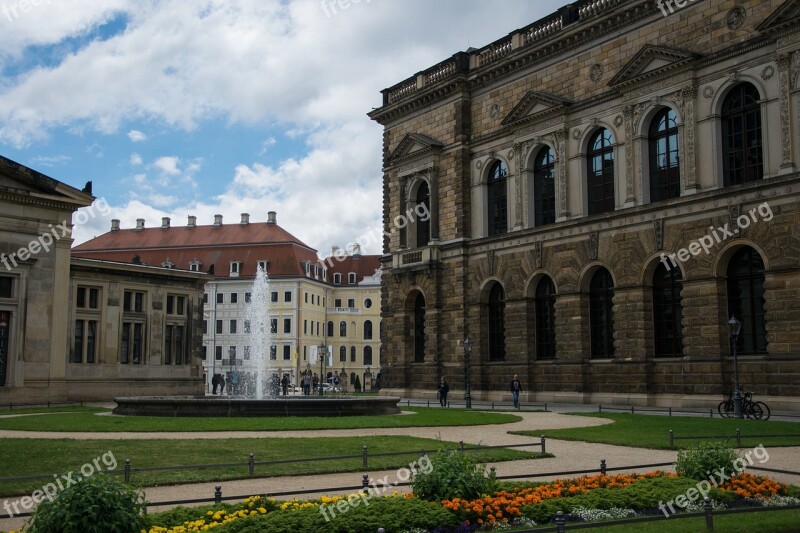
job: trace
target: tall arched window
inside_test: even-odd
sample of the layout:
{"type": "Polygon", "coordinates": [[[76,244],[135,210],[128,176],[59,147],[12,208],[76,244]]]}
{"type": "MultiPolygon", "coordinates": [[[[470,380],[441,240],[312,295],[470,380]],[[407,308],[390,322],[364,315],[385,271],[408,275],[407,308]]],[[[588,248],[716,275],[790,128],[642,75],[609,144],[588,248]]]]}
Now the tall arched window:
{"type": "Polygon", "coordinates": [[[424,362],[425,358],[425,300],[422,294],[418,292],[414,306],[414,352],[415,362],[424,362]]]}
{"type": "Polygon", "coordinates": [[[675,198],[680,196],[680,178],[677,116],[671,108],[664,108],[656,114],[651,123],[649,133],[649,163],[650,185],[650,201],[653,202],[675,198]]]}
{"type": "Polygon", "coordinates": [[[329,337],[333,337],[334,335],[334,322],[330,320],[327,324],[327,336],[329,337]]]}
{"type": "Polygon", "coordinates": [[[371,346],[365,346],[363,352],[363,366],[369,366],[373,365],[373,351],[371,346]]]}
{"type": "Polygon", "coordinates": [[[552,281],[549,277],[545,277],[538,283],[535,294],[535,314],[537,359],[554,359],[556,355],[555,350],[555,287],[552,281]]]}
{"type": "Polygon", "coordinates": [[[490,236],[503,234],[507,232],[507,169],[505,165],[502,161],[496,161],[490,169],[488,179],[488,232],[490,236]]]}
{"type": "Polygon", "coordinates": [[[341,346],[343,347],[340,347],[340,362],[346,362],[347,356],[347,350],[345,346],[341,346]]]}
{"type": "Polygon", "coordinates": [[[654,352],[656,357],[679,357],[683,355],[682,332],[682,306],[681,302],[682,276],[680,269],[676,266],[668,270],[662,262],[656,269],[653,279],[653,316],[654,338],[654,352]]]}
{"type": "Polygon", "coordinates": [[[364,329],[364,335],[363,333],[364,340],[371,340],[373,336],[373,331],[372,322],[368,320],[364,323],[363,331],[364,329]]]}
{"type": "Polygon", "coordinates": [[[614,174],[614,156],[613,149],[614,139],[612,133],[604,128],[597,131],[591,138],[588,146],[589,150],[587,155],[588,165],[587,185],[588,201],[588,214],[591,215],[613,211],[615,207],[614,174]]]}
{"type": "Polygon", "coordinates": [[[352,346],[350,352],[351,362],[356,362],[357,356],[357,348],[354,346],[352,346]]]}
{"type": "Polygon", "coordinates": [[[347,335],[347,326],[346,321],[341,321],[339,327],[339,333],[340,337],[346,337],[347,335]]]}
{"type": "Polygon", "coordinates": [[[761,124],[760,93],[751,83],[741,83],[733,88],[723,101],[722,110],[723,169],[724,177],[724,187],[762,179],[763,175],[762,131],[761,124]]]}
{"type": "Polygon", "coordinates": [[[591,358],[608,358],[614,356],[614,325],[613,304],[614,284],[610,273],[604,268],[600,268],[593,276],[590,283],[590,291],[589,295],[590,303],[591,354],[591,358]]]}
{"type": "Polygon", "coordinates": [[[489,294],[487,307],[488,321],[488,337],[489,359],[493,361],[503,360],[505,356],[504,308],[505,306],[505,299],[503,287],[499,283],[495,283],[492,287],[489,294]]]}
{"type": "Polygon", "coordinates": [[[418,188],[416,198],[415,220],[416,228],[416,247],[427,246],[430,240],[430,190],[427,182],[423,181],[418,188]],[[424,221],[418,213],[428,213],[427,217],[424,221]]]}
{"type": "Polygon", "coordinates": [[[539,151],[534,163],[534,206],[535,226],[540,226],[555,223],[555,157],[554,150],[547,145],[539,151]]]}
{"type": "Polygon", "coordinates": [[[728,316],[732,315],[742,322],[742,326],[737,345],[739,353],[746,354],[766,353],[767,349],[764,304],[764,264],[760,255],[750,247],[744,247],[731,258],[727,271],[728,309],[728,316]]]}

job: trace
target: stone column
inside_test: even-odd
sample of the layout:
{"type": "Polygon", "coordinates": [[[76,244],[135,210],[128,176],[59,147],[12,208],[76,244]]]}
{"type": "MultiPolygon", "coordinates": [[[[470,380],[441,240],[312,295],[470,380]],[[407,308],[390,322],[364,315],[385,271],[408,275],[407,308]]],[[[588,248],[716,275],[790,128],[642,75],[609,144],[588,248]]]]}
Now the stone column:
{"type": "Polygon", "coordinates": [[[791,97],[790,93],[791,87],[791,75],[790,71],[791,59],[790,54],[780,54],[777,59],[778,72],[780,88],[779,100],[781,133],[781,150],[782,156],[781,169],[793,169],[792,145],[793,141],[791,118],[791,97]]]}
{"type": "Polygon", "coordinates": [[[615,330],[614,334],[615,358],[626,359],[645,359],[647,354],[646,349],[647,338],[652,338],[652,313],[646,313],[645,311],[652,308],[646,304],[648,288],[636,286],[625,288],[615,288],[613,302],[615,330]]]}
{"type": "Polygon", "coordinates": [[[800,315],[800,288],[796,281],[796,274],[789,271],[765,272],[764,290],[765,308],[765,318],[767,333],[767,350],[770,355],[788,355],[800,353],[800,331],[797,327],[797,322],[800,315]]]}

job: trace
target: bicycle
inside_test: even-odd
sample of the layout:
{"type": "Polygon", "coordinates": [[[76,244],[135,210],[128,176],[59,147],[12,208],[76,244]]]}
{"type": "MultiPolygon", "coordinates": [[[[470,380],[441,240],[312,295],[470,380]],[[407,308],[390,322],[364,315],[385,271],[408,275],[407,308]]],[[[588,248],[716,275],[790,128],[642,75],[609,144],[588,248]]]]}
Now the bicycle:
{"type": "MultiPolygon", "coordinates": [[[[766,403],[759,401],[754,402],[752,399],[754,393],[750,392],[746,392],[742,394],[742,413],[747,419],[768,420],[771,415],[770,410],[766,403]]],[[[732,418],[734,415],[734,393],[730,392],[727,400],[722,401],[718,406],[718,412],[722,418],[732,418]]]]}

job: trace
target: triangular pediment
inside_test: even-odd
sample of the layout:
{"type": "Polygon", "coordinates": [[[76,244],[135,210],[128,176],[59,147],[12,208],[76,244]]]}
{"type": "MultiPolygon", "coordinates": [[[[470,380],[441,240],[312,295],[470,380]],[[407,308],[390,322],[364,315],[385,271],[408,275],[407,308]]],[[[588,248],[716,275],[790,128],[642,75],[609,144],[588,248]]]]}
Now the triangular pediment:
{"type": "Polygon", "coordinates": [[[573,101],[548,93],[537,91],[529,91],[502,121],[503,126],[517,125],[542,118],[546,115],[562,112],[567,107],[573,104],[573,101]]]}
{"type": "Polygon", "coordinates": [[[662,74],[688,64],[701,56],[694,52],[669,47],[646,44],[611,80],[608,86],[615,86],[662,74]]]}
{"type": "Polygon", "coordinates": [[[0,156],[0,192],[4,192],[22,196],[44,198],[82,206],[90,206],[94,199],[91,193],[91,186],[87,183],[87,189],[82,191],[61,182],[7,158],[0,156]]]}
{"type": "Polygon", "coordinates": [[[788,25],[800,22],[800,0],[788,0],[783,4],[760,24],[755,28],[761,32],[771,32],[788,25]]]}
{"type": "Polygon", "coordinates": [[[428,154],[433,151],[439,150],[443,147],[442,143],[430,137],[421,134],[409,133],[403,138],[395,149],[391,154],[389,158],[389,162],[395,162],[402,159],[407,159],[428,154]]]}

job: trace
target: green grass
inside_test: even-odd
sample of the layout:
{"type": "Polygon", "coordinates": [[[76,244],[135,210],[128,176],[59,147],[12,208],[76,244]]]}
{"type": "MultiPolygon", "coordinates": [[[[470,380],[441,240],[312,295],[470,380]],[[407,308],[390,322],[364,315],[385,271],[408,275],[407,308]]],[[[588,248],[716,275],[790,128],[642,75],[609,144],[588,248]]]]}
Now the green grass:
{"type": "Polygon", "coordinates": [[[247,431],[272,431],[330,429],[389,428],[406,427],[465,426],[512,423],[522,419],[518,416],[511,414],[474,411],[409,407],[402,410],[415,413],[409,414],[374,416],[308,417],[235,418],[98,416],[93,412],[82,412],[41,416],[0,419],[0,429],[63,432],[170,432],[247,431]]]}
{"type": "MultiPolygon", "coordinates": [[[[221,439],[154,440],[0,439],[0,478],[77,471],[84,465],[110,451],[118,464],[116,468],[121,469],[126,458],[130,458],[132,468],[229,463],[242,463],[243,466],[197,470],[167,471],[133,473],[132,482],[147,486],[248,478],[247,464],[249,453],[254,453],[256,461],[307,459],[295,463],[255,466],[256,477],[344,472],[362,472],[361,448],[366,445],[370,454],[406,451],[414,451],[406,455],[369,458],[369,470],[393,469],[402,467],[419,457],[421,451],[434,452],[445,445],[456,446],[439,440],[399,436],[374,436],[369,437],[221,439]],[[354,455],[358,458],[327,461],[312,460],[313,458],[354,455]]],[[[540,457],[542,454],[506,449],[493,449],[467,452],[482,461],[501,461],[540,457]]],[[[0,496],[28,493],[51,480],[41,480],[4,482],[0,486],[0,496]]],[[[361,482],[360,473],[349,476],[355,486],[361,482]]],[[[109,469],[101,460],[101,470],[109,469]]]]}
{"type": "Polygon", "coordinates": [[[63,406],[41,407],[4,409],[0,409],[0,416],[9,415],[44,413],[54,414],[63,413],[88,412],[86,413],[108,411],[108,409],[98,407],[80,406],[75,405],[73,406],[63,406]]]}
{"type": "MultiPolygon", "coordinates": [[[[660,449],[669,449],[668,432],[672,428],[675,437],[688,436],[716,436],[729,435],[728,444],[736,446],[735,432],[738,427],[741,431],[741,447],[752,447],[762,444],[770,446],[800,446],[800,424],[793,422],[721,419],[695,417],[674,417],[615,413],[577,413],[573,416],[589,416],[610,419],[615,423],[600,426],[553,430],[539,430],[513,431],[514,434],[537,436],[542,434],[550,438],[660,449]],[[794,437],[770,438],[763,438],[758,435],[794,435],[794,437]]],[[[696,444],[700,440],[688,439],[675,439],[675,448],[686,448],[696,444]]]]}

